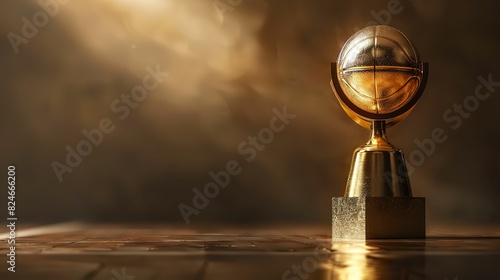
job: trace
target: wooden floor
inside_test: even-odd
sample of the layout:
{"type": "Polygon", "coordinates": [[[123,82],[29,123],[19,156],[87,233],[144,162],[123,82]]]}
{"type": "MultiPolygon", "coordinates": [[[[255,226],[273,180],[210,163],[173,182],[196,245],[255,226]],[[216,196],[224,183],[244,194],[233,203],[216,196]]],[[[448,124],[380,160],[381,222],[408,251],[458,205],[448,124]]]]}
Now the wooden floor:
{"type": "Polygon", "coordinates": [[[311,228],[282,228],[278,230],[261,229],[241,230],[230,229],[192,230],[181,227],[116,225],[96,225],[72,223],[46,227],[25,228],[18,231],[16,241],[16,273],[8,272],[6,262],[9,249],[5,234],[0,235],[0,249],[3,262],[0,279],[26,279],[35,280],[48,279],[111,280],[188,279],[288,279],[292,280],[307,279],[437,279],[443,280],[486,279],[500,279],[500,231],[486,234],[477,233],[457,234],[430,233],[426,240],[384,240],[360,242],[331,242],[328,230],[311,228]]]}

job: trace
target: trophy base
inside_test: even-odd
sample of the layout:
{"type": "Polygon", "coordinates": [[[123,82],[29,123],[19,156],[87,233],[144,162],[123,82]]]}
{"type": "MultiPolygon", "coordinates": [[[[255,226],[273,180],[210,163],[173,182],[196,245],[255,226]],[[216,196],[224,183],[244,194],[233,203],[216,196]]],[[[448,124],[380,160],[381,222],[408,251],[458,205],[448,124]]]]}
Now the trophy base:
{"type": "Polygon", "coordinates": [[[332,197],[332,241],[339,240],[344,240],[385,239],[422,239],[426,237],[425,222],[425,198],[415,197],[332,197]]]}

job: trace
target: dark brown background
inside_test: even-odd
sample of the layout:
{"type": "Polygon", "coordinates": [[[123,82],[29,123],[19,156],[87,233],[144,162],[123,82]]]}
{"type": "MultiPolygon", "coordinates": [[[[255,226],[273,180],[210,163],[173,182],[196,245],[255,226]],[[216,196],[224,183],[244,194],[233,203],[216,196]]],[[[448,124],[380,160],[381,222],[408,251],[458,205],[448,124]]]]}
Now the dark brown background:
{"type": "MultiPolygon", "coordinates": [[[[21,33],[22,17],[31,18],[40,8],[36,1],[4,1],[0,2],[1,119],[1,166],[5,170],[8,163],[15,163],[18,171],[18,217],[26,222],[49,222],[79,219],[110,221],[155,221],[167,223],[184,223],[177,206],[181,203],[191,204],[194,187],[201,189],[210,179],[208,172],[222,170],[228,160],[238,160],[244,170],[197,216],[193,216],[191,226],[209,223],[301,223],[330,224],[330,197],[342,195],[353,150],[367,140],[368,132],[351,121],[340,108],[330,89],[330,62],[335,61],[343,42],[358,29],[374,20],[373,14],[386,9],[389,1],[263,1],[245,0],[221,18],[211,1],[166,1],[74,0],[60,6],[59,12],[15,53],[7,37],[8,32],[21,33]],[[60,184],[50,164],[55,161],[64,162],[66,145],[73,147],[84,138],[80,131],[97,128],[101,118],[111,118],[116,127],[72,173],[65,174],[60,184]],[[157,66],[171,75],[122,122],[109,108],[113,100],[142,82],[146,65],[157,66]],[[237,150],[238,144],[268,125],[273,109],[285,107],[298,116],[249,164],[237,150]]],[[[444,112],[474,93],[480,75],[499,81],[500,26],[496,1],[438,1],[400,0],[401,13],[392,14],[389,24],[403,31],[416,45],[423,60],[430,63],[431,70],[427,89],[414,112],[403,122],[389,131],[390,140],[408,154],[417,148],[415,140],[429,137],[433,128],[443,128],[449,138],[411,174],[414,195],[427,197],[429,228],[445,225],[498,225],[500,218],[498,162],[499,125],[498,108],[500,87],[455,131],[443,118],[444,112]]]]}

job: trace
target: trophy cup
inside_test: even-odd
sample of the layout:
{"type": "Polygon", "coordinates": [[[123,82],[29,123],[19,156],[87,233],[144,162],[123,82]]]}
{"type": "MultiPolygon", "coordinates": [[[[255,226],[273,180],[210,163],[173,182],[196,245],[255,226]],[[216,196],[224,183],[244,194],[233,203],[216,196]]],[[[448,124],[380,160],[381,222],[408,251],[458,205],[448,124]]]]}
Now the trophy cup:
{"type": "Polygon", "coordinates": [[[369,141],[355,150],[344,196],[332,198],[332,240],[347,239],[407,238],[425,238],[425,198],[412,197],[412,192],[402,151],[389,143],[386,133],[386,129],[396,124],[408,116],[423,93],[426,84],[429,64],[421,62],[418,53],[406,36],[398,30],[388,26],[379,25],[364,28],[349,38],[342,48],[336,63],[332,63],[331,73],[332,77],[332,88],[343,109],[356,123],[371,130],[371,136],[369,141]]]}

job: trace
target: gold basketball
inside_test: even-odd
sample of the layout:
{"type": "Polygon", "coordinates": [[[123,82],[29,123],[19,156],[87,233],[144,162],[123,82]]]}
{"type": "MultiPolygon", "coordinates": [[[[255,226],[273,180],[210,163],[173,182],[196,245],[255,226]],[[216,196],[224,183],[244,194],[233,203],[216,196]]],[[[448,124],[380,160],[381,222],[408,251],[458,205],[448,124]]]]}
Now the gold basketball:
{"type": "Polygon", "coordinates": [[[397,29],[387,26],[380,25],[366,27],[350,37],[343,47],[339,55],[337,63],[337,73],[340,85],[345,95],[358,109],[371,114],[389,114],[403,107],[413,96],[419,88],[422,77],[422,64],[417,51],[407,37],[397,29]]]}

